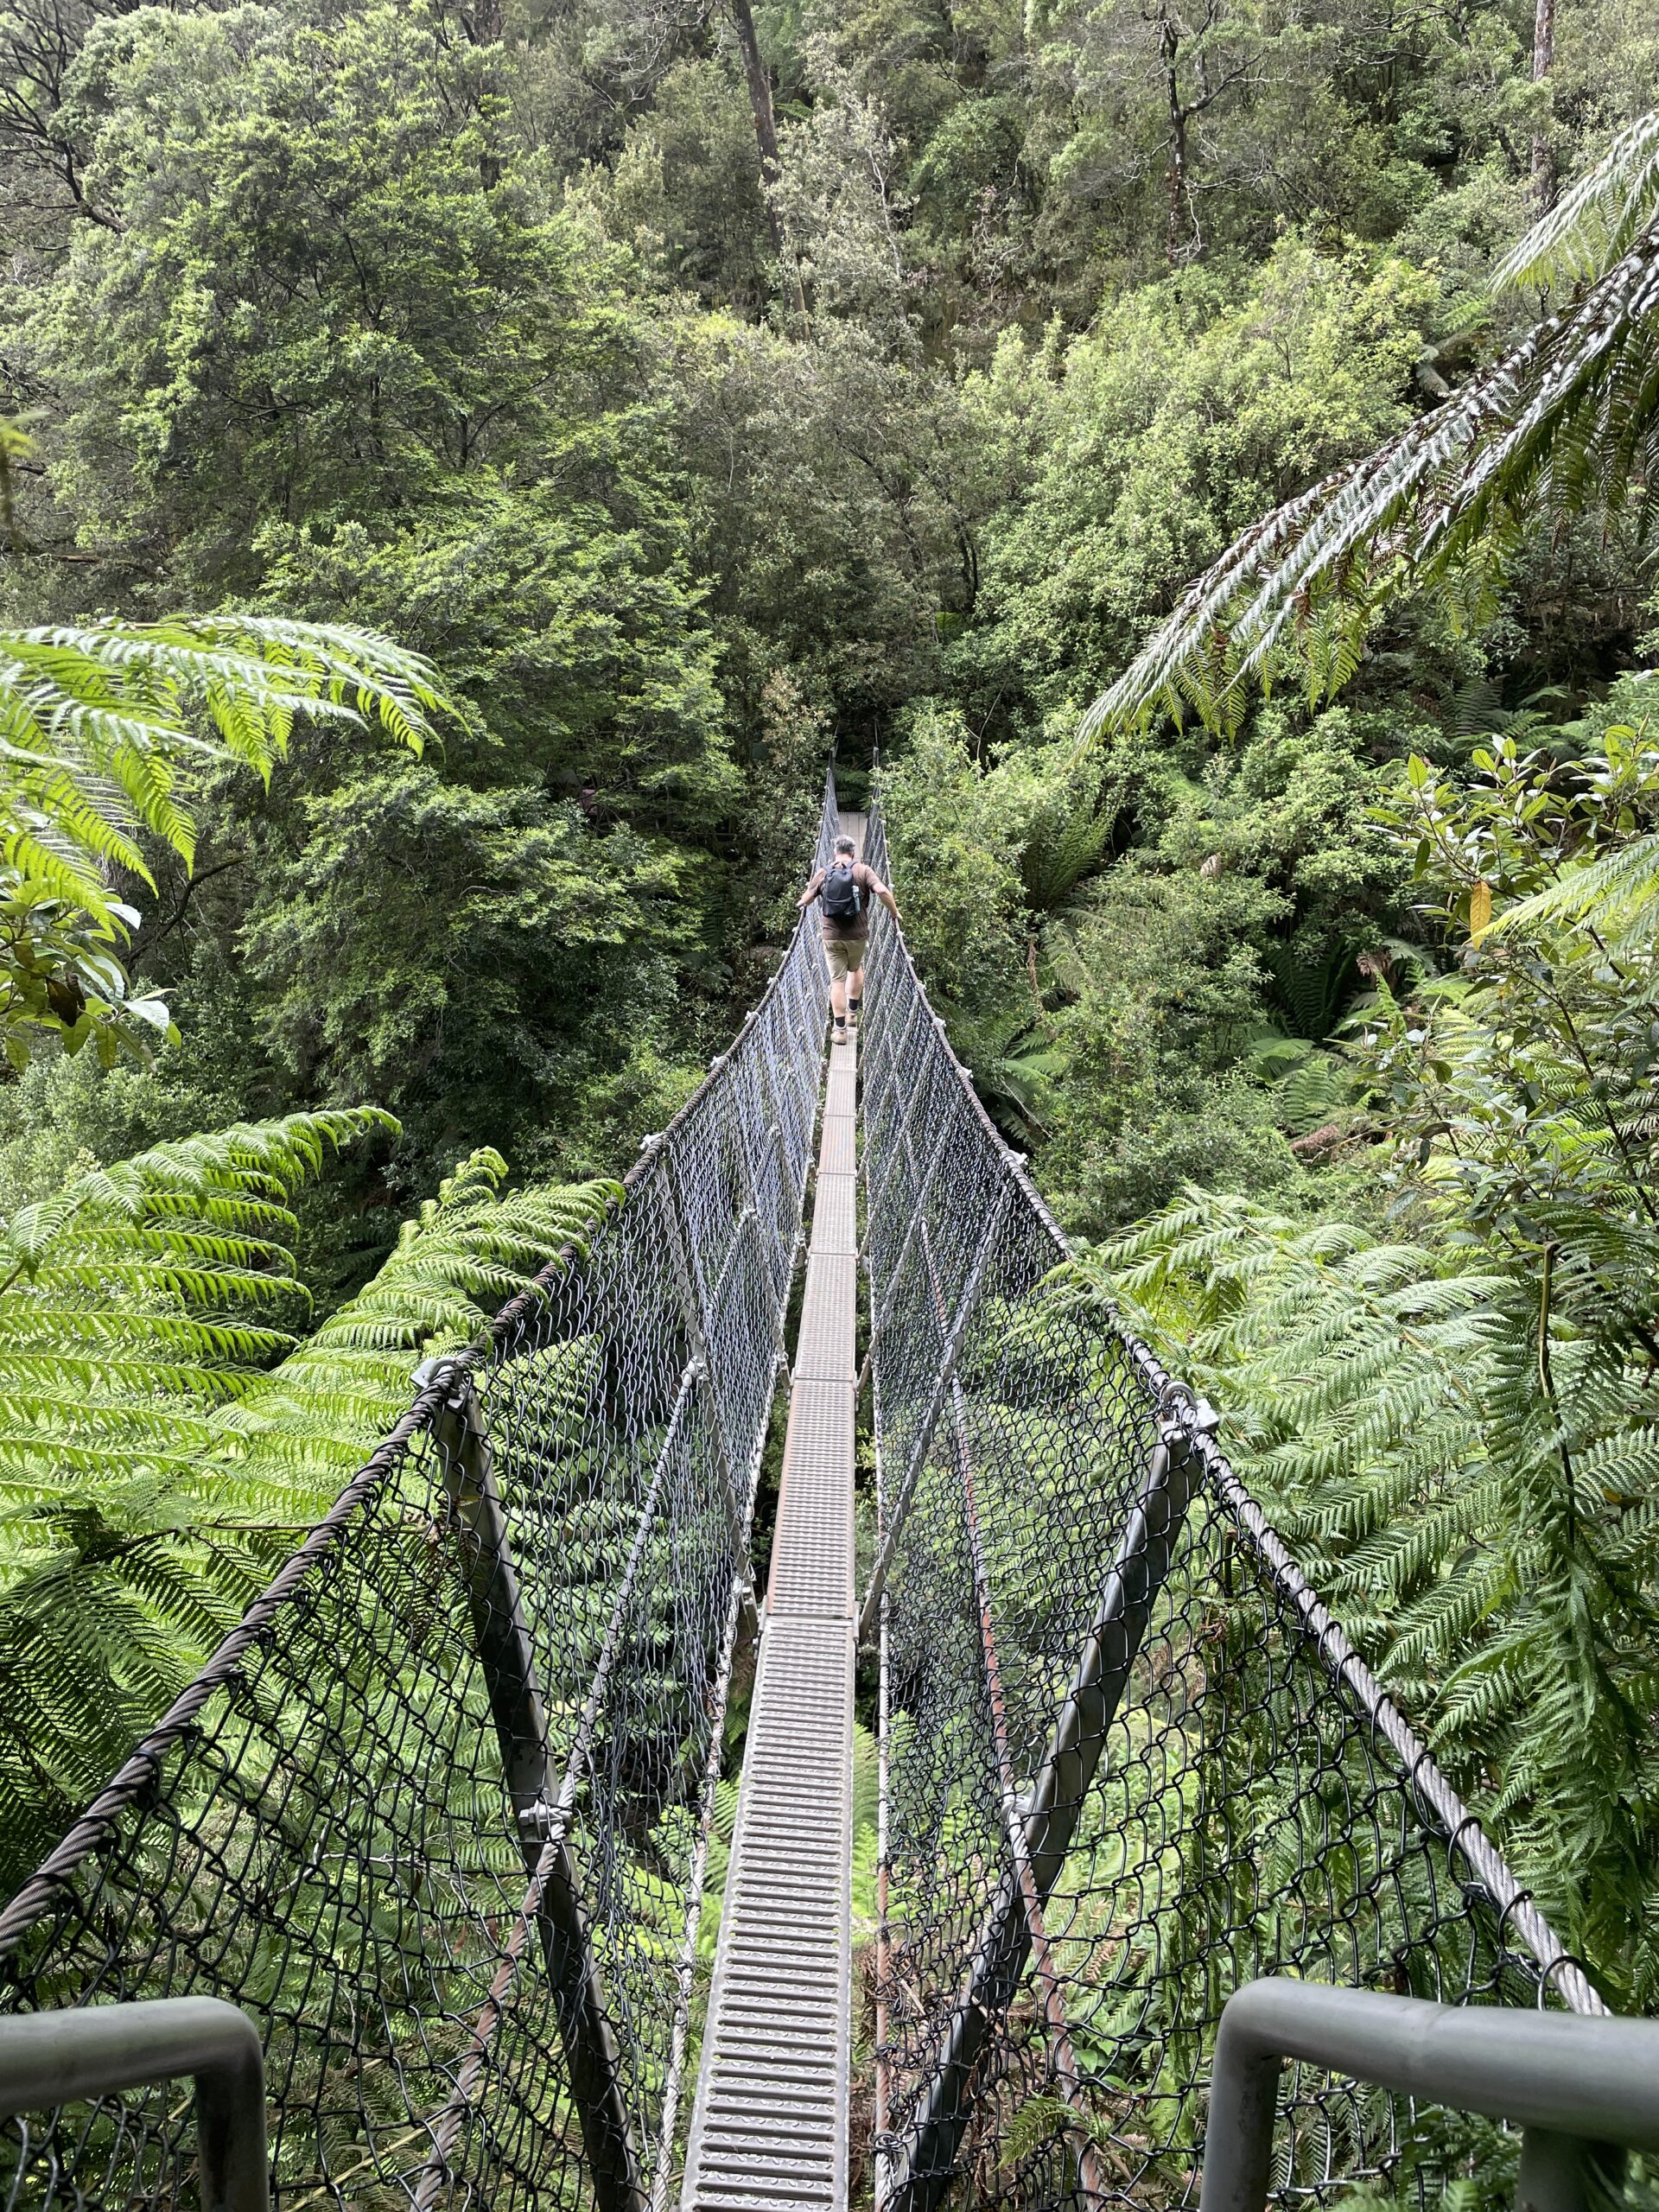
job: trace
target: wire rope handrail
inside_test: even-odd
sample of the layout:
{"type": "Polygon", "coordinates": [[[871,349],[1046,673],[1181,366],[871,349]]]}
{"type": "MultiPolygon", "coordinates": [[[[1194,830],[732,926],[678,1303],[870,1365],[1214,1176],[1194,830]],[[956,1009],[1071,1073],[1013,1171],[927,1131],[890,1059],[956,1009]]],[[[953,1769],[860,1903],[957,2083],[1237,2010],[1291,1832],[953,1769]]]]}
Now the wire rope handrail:
{"type": "MultiPolygon", "coordinates": [[[[731,1046],[624,1179],[622,1199],[500,1312],[479,1350],[427,1364],[407,1412],[202,1669],[0,1916],[0,2017],[180,1997],[230,1999],[258,2026],[270,2085],[271,2196],[278,2209],[587,2204],[626,2212],[665,2201],[675,2164],[683,2072],[693,2043],[697,1931],[732,1666],[754,1622],[749,1533],[798,1246],[824,1044],[828,985],[810,917],[731,1046]]],[[[0,2123],[0,2207],[169,2206],[185,2197],[196,2152],[188,2107],[158,2084],[0,2123]]],[[[817,860],[828,860],[837,821],[831,779],[818,824],[817,860]]]]}
{"type": "MultiPolygon", "coordinates": [[[[1216,1421],[1109,1309],[1065,1280],[1068,1241],[951,1050],[899,930],[875,916],[862,1032],[864,1139],[879,1526],[861,1629],[879,1649],[880,1791],[873,2149],[877,2205],[926,2212],[955,2184],[978,2203],[1027,2207],[1197,2202],[1210,2055],[1230,1990],[1269,1972],[1424,1996],[1604,2010],[1598,1994],[1316,1593],[1216,1440],[1216,1421]]],[[[1288,2144],[1276,2178],[1281,2199],[1439,2162],[1450,2171],[1467,2147],[1396,2098],[1300,2070],[1284,2090],[1288,2144]]],[[[866,854],[889,874],[880,806],[871,811],[866,854]]]]}
{"type": "MultiPolygon", "coordinates": [[[[563,2206],[666,2212],[678,2168],[685,2071],[696,2045],[697,1940],[734,1666],[753,1634],[751,1525],[801,1233],[823,1051],[828,980],[810,916],[728,1052],[625,1178],[623,1199],[500,1313],[479,1351],[428,1364],[409,1412],[0,1919],[0,2016],[15,2027],[66,2008],[228,1998],[257,2024],[270,2092],[270,2198],[282,2212],[563,2206]]],[[[955,1057],[898,930],[875,914],[860,1052],[878,1527],[861,1627],[880,1652],[874,2147],[880,2204],[929,2212],[948,2189],[1020,2210],[1197,2202],[1211,2057],[1228,1995],[1263,1973],[1404,1995],[1602,2012],[1598,1995],[1326,1609],[1217,1442],[1215,1419],[1107,1309],[1065,1281],[1066,1239],[955,1057]]],[[[0,2120],[0,2212],[184,2202],[200,2165],[188,2098],[152,2084],[0,2120]]],[[[1300,2063],[1284,2080],[1276,2194],[1284,2204],[1370,2177],[1460,2171],[1486,2140],[1394,2094],[1300,2063]]],[[[830,784],[817,846],[826,861],[838,820],[830,784]]],[[[879,810],[866,855],[888,874],[879,810]]]]}

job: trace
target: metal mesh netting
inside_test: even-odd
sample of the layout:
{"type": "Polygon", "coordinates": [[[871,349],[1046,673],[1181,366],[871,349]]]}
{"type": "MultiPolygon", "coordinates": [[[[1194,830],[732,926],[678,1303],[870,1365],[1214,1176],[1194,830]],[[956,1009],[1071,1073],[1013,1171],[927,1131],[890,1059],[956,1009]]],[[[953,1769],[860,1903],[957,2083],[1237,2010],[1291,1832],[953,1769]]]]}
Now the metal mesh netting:
{"type": "MultiPolygon", "coordinates": [[[[754,1631],[747,1550],[755,1485],[779,1371],[823,1062],[827,988],[816,925],[805,924],[731,1051],[631,1175],[626,1203],[497,1319],[486,1356],[429,1374],[409,1414],[204,1671],[0,1919],[0,2012],[194,1993],[228,1997],[253,2014],[266,2045],[275,2199],[282,2209],[662,2204],[669,2190],[690,2015],[697,1916],[732,1660],[754,1631]]],[[[195,2153],[188,2084],[0,2124],[0,2205],[169,2206],[190,2199],[195,2153]]],[[[836,827],[831,787],[819,831],[821,862],[836,827]]]]}
{"type": "MultiPolygon", "coordinates": [[[[1113,1319],[1052,1280],[1066,1243],[956,1062],[897,931],[877,915],[861,1047],[879,1491],[878,1562],[863,1627],[880,1635],[881,1918],[875,1964],[877,2202],[916,2212],[938,2202],[1039,2207],[1197,2201],[1209,2055],[1226,1995],[1262,1972],[1472,2003],[1601,2005],[1316,1598],[1212,1440],[1213,1421],[1113,1319]]],[[[1275,2184],[1283,2201],[1376,2174],[1430,2177],[1469,2153],[1446,2121],[1307,2069],[1287,2070],[1275,2184]]],[[[885,838],[874,816],[866,853],[885,876],[885,838]]]]}

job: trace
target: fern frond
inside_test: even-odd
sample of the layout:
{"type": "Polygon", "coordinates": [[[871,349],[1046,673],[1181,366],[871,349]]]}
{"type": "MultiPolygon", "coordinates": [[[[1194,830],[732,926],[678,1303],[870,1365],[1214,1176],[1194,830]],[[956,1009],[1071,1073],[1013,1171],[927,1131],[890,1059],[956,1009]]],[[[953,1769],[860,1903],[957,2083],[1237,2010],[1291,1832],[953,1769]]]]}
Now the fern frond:
{"type": "MultiPolygon", "coordinates": [[[[261,1523],[305,1524],[324,1512],[410,1402],[412,1370],[423,1353],[478,1343],[493,1311],[583,1237],[621,1194],[608,1182],[507,1192],[499,1154],[475,1154],[418,1212],[375,1281],[302,1344],[270,1319],[305,1314],[289,1247],[291,1193],[346,1144],[397,1125],[372,1109],[306,1115],[181,1141],[86,1173],[0,1228],[0,1796],[25,1811],[0,1825],[0,1873],[16,1872],[111,1769],[268,1577],[275,1560],[261,1554],[261,1523]]],[[[596,1347],[585,1339],[550,1345],[515,1363],[515,1386],[575,1422],[598,1371],[596,1347]]],[[[609,1541],[607,1573],[619,1567],[628,1541],[620,1518],[609,1541]]]]}
{"type": "MultiPolygon", "coordinates": [[[[1649,219],[1586,291],[1454,396],[1361,461],[1345,466],[1249,527],[1189,588],[1169,619],[1083,719],[1083,736],[1140,723],[1160,708],[1179,719],[1193,709],[1211,725],[1235,725],[1253,683],[1270,682],[1274,662],[1294,644],[1302,651],[1310,699],[1324,700],[1350,678],[1378,616],[1402,591],[1429,581],[1472,587],[1475,608],[1491,601],[1505,557],[1541,518],[1573,516],[1592,504],[1616,508],[1634,494],[1644,514],[1650,494],[1644,459],[1659,428],[1659,231],[1649,219]]],[[[1645,175],[1652,148],[1644,137],[1637,166],[1645,175]]]]}
{"type": "Polygon", "coordinates": [[[1498,264],[1491,279],[1493,289],[1532,290],[1594,280],[1628,250],[1659,214],[1659,113],[1638,118],[1618,134],[1603,159],[1566,192],[1498,264]]]}

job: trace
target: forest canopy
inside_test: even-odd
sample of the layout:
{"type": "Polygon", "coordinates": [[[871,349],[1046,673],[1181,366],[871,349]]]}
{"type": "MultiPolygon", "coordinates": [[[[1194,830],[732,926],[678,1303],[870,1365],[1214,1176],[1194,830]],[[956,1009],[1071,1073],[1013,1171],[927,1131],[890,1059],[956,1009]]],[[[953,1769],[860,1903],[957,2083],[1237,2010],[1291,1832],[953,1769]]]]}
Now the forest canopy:
{"type": "Polygon", "coordinates": [[[237,1408],[324,1406],[338,1466],[382,1423],[397,1378],[346,1368],[380,1313],[398,1360],[475,1328],[487,1289],[531,1273],[682,1099],[777,963],[832,747],[850,794],[878,776],[912,944],[985,1101],[1084,1249],[1077,1294],[1114,1296],[1227,1411],[1230,1440],[1459,1779],[1480,1789],[1526,1878],[1614,1993],[1654,2001],[1656,1439],[1655,895],[1659,879],[1654,499],[1659,29],[1646,0],[0,0],[0,219],[10,282],[0,359],[0,766],[9,1057],[0,1090],[0,1211],[19,1272],[0,1295],[73,1382],[89,1325],[72,1287],[85,1238],[188,1332],[197,1291],[143,1273],[146,1210],[194,1190],[207,1236],[257,1196],[257,1245],[224,1256],[237,1357],[168,1379],[106,1376],[109,1433],[151,1435],[153,1388],[173,1393],[179,1439],[137,1483],[82,1433],[52,1446],[61,1391],[15,1408],[0,1448],[0,1687],[79,1722],[48,1769],[0,1737],[27,1812],[7,1844],[21,1863],[241,1599],[269,1549],[254,1528],[317,1505],[237,1408]]]}

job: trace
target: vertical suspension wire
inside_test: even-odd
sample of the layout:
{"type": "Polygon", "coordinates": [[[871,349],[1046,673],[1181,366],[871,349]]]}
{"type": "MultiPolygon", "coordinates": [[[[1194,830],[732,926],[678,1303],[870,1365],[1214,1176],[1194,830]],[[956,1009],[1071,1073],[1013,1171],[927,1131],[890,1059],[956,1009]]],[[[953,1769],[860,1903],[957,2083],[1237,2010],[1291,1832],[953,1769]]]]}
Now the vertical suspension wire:
{"type": "MultiPolygon", "coordinates": [[[[670,2205],[693,2024],[697,1933],[728,1686],[744,1636],[748,1535],[807,1185],[828,988],[810,917],[728,1054],[626,1179],[623,1201],[500,1314],[480,1357],[439,1363],[402,1422],[0,1920],[0,2011],[200,1992],[233,1998],[258,2018],[269,2056],[275,2202],[284,2207],[670,2205]]],[[[960,2185],[988,2207],[1190,2202],[1196,2195],[1209,2050],[1230,1988],[1263,1969],[1478,2003],[1601,2002],[1334,1620],[1215,1441],[1210,1418],[1113,1317],[1062,1294],[1065,1239],[950,1052],[899,932],[876,914],[863,1014],[865,1216],[880,1581],[866,1623],[877,1652],[878,1768],[875,2125],[877,2202],[920,2212],[960,2185]]],[[[0,2126],[0,2206],[168,2205],[187,2185],[193,2146],[183,2108],[158,2090],[0,2126]]],[[[1478,2154],[1468,2133],[1431,2135],[1408,2104],[1301,2069],[1286,2078],[1284,2202],[1374,2175],[1428,2181],[1478,2154]]],[[[837,817],[827,788],[816,858],[828,861],[837,817]]],[[[890,874],[879,809],[865,855],[890,874]]]]}
{"type": "MultiPolygon", "coordinates": [[[[953,1055],[900,934],[881,917],[872,948],[865,1014],[864,1163],[879,1538],[863,1626],[877,1656],[880,1801],[873,2158],[883,2212],[927,2212],[960,2190],[988,2208],[1196,2202],[1209,2057],[1225,1995],[1260,1972],[1281,1972],[1452,1999],[1602,2009],[1599,1996],[1341,1631],[1215,1440],[1213,1420],[1110,1313],[1069,1289],[1065,1237],[953,1055]]],[[[1281,2202],[1401,2173],[1426,2187],[1484,2154],[1479,2123],[1431,2125],[1406,2103],[1300,2069],[1286,2076],[1281,2202]]],[[[891,880],[880,805],[871,814],[866,853],[891,880]]]]}

